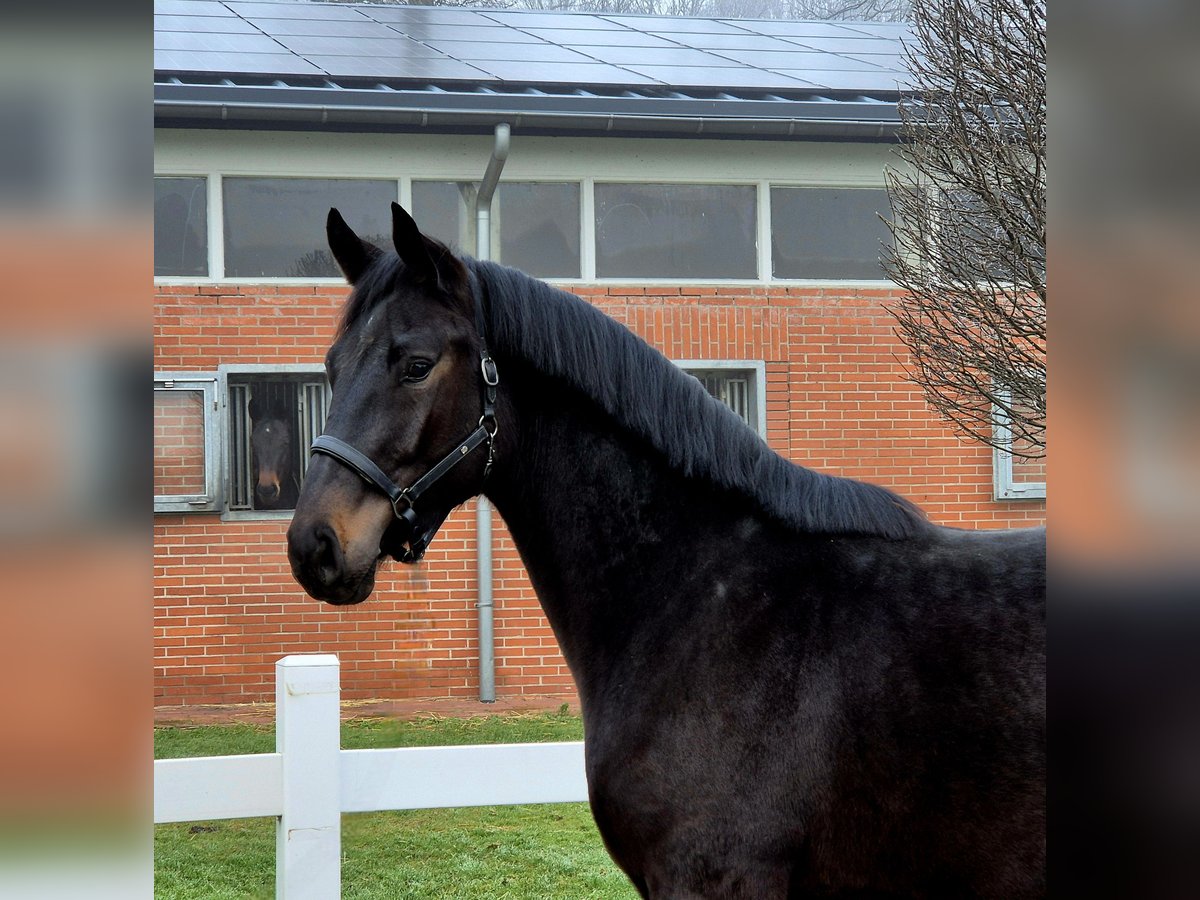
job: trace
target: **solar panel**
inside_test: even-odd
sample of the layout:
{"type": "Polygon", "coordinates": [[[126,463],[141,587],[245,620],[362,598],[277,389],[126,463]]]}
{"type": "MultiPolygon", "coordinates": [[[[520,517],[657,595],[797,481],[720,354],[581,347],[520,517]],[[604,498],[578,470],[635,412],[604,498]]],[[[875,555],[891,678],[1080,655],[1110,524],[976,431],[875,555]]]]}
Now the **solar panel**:
{"type": "Polygon", "coordinates": [[[671,36],[673,40],[693,48],[718,51],[725,50],[743,50],[752,51],[785,50],[796,49],[794,45],[782,40],[755,34],[711,34],[693,33],[691,34],[675,34],[671,36]]]}
{"type": "Polygon", "coordinates": [[[496,25],[485,26],[481,25],[450,26],[443,23],[426,24],[411,24],[396,22],[389,24],[394,33],[403,33],[418,40],[505,43],[542,43],[540,38],[517,30],[496,25]]]}
{"type": "Polygon", "coordinates": [[[155,70],[166,71],[195,72],[235,74],[319,75],[323,72],[311,63],[287,53],[215,53],[207,51],[172,50],[154,50],[155,70]]]}
{"type": "Polygon", "coordinates": [[[310,61],[333,77],[354,78],[387,78],[458,81],[475,81],[488,80],[488,73],[458,60],[444,59],[347,57],[343,56],[313,56],[310,61]]]}
{"type": "Polygon", "coordinates": [[[398,33],[382,23],[375,22],[364,17],[357,21],[284,19],[254,17],[247,20],[252,24],[268,34],[277,36],[300,35],[326,36],[333,37],[394,38],[399,37],[398,33]]]}
{"type": "Polygon", "coordinates": [[[888,54],[842,54],[887,71],[898,72],[908,72],[908,67],[903,56],[888,54]]]}
{"type": "Polygon", "coordinates": [[[241,0],[231,0],[225,4],[237,15],[249,17],[299,19],[320,19],[354,21],[361,20],[362,16],[355,8],[347,5],[315,3],[253,2],[241,2],[241,0]]]}
{"type": "Polygon", "coordinates": [[[540,28],[574,30],[621,31],[629,30],[625,26],[614,21],[615,17],[603,17],[599,15],[590,15],[509,11],[488,11],[483,15],[492,20],[512,27],[525,29],[540,28]]]}
{"type": "Polygon", "coordinates": [[[750,66],[765,69],[797,69],[811,68],[815,70],[827,69],[837,71],[879,71],[879,67],[872,64],[848,57],[814,52],[807,52],[798,50],[789,52],[722,51],[724,56],[750,66]]]}
{"type": "Polygon", "coordinates": [[[420,43],[400,36],[393,33],[393,37],[385,39],[308,36],[281,36],[276,39],[288,49],[304,57],[317,56],[379,57],[388,58],[442,58],[443,54],[420,43]]]}
{"type": "Polygon", "coordinates": [[[599,63],[589,64],[570,64],[504,61],[490,61],[477,64],[500,80],[510,82],[583,85],[631,85],[654,84],[654,79],[620,68],[599,63]]]}
{"type": "Polygon", "coordinates": [[[363,14],[378,21],[391,23],[398,22],[433,25],[439,24],[488,26],[492,24],[480,11],[467,9],[428,8],[404,6],[363,5],[358,7],[363,14]]]}
{"type": "Polygon", "coordinates": [[[836,37],[862,37],[864,33],[855,31],[843,25],[824,22],[800,22],[781,20],[747,20],[742,22],[743,30],[773,36],[836,37]]]}
{"type": "Polygon", "coordinates": [[[160,32],[155,35],[154,45],[156,49],[235,53],[279,53],[279,43],[263,34],[229,34],[205,32],[160,32]]]}
{"type": "Polygon", "coordinates": [[[234,13],[221,3],[210,0],[154,0],[154,14],[210,16],[233,17],[234,13]]]}
{"type": "Polygon", "coordinates": [[[906,70],[897,41],[908,29],[901,25],[590,14],[531,11],[247,0],[156,0],[156,60],[162,68],[183,71],[290,75],[329,73],[333,77],[441,80],[584,86],[667,85],[681,88],[799,90],[817,86],[836,91],[895,91],[906,70]]]}
{"type": "Polygon", "coordinates": [[[154,32],[203,32],[237,34],[262,34],[259,30],[240,18],[229,17],[179,15],[154,15],[154,32]]]}
{"type": "Polygon", "coordinates": [[[786,39],[793,45],[792,49],[799,48],[821,52],[838,53],[853,55],[862,54],[895,54],[898,48],[895,42],[872,38],[849,38],[815,37],[808,38],[793,36],[786,39]]]}
{"type": "Polygon", "coordinates": [[[638,64],[685,66],[715,66],[726,67],[739,65],[739,63],[724,57],[688,48],[641,48],[607,47],[602,50],[603,61],[619,65],[638,64]]]}
{"type": "Polygon", "coordinates": [[[576,30],[541,28],[531,28],[520,32],[510,30],[517,34],[529,33],[543,39],[568,47],[678,47],[680,38],[677,36],[675,40],[628,30],[615,31],[595,30],[576,30]]]}
{"type": "Polygon", "coordinates": [[[428,41],[427,45],[436,49],[451,57],[467,61],[502,60],[542,63],[593,63],[597,61],[583,54],[547,43],[535,45],[504,43],[466,42],[448,42],[428,41]]]}
{"type": "Polygon", "coordinates": [[[844,27],[859,34],[875,35],[893,41],[898,41],[902,38],[911,37],[911,29],[905,23],[881,23],[856,21],[844,23],[844,27]]]}
{"type": "Polygon", "coordinates": [[[724,22],[705,19],[681,17],[632,16],[615,15],[605,17],[612,21],[619,23],[635,30],[658,34],[685,33],[743,33],[742,29],[724,22]]]}
{"type": "Polygon", "coordinates": [[[819,70],[805,69],[788,72],[783,72],[816,84],[825,89],[843,91],[870,92],[874,91],[893,92],[903,89],[902,83],[905,76],[897,73],[881,72],[875,73],[819,70]]]}
{"type": "Polygon", "coordinates": [[[707,88],[748,88],[768,90],[793,90],[810,86],[811,82],[803,81],[785,74],[770,71],[748,68],[680,67],[648,65],[632,65],[628,68],[672,87],[707,88]]]}

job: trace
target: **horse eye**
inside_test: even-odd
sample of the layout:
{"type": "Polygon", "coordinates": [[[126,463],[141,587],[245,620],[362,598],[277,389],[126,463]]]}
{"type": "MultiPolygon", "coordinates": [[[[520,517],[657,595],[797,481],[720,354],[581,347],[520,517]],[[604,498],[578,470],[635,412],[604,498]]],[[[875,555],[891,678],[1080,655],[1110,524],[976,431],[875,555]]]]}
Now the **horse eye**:
{"type": "Polygon", "coordinates": [[[431,371],[433,366],[430,362],[423,360],[415,360],[409,364],[406,373],[406,380],[413,381],[421,381],[425,379],[431,371]]]}

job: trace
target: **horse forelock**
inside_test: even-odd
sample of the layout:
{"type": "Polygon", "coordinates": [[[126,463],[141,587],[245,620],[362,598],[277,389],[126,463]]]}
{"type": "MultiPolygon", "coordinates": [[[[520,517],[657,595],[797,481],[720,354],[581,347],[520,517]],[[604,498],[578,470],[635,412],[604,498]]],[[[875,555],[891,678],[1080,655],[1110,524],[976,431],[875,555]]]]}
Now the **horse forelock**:
{"type": "MultiPolygon", "coordinates": [[[[406,268],[395,251],[385,250],[380,252],[359,278],[343,307],[342,314],[336,330],[336,338],[343,336],[360,320],[382,305],[393,296],[406,268]]],[[[435,239],[425,237],[435,268],[438,280],[436,288],[454,293],[457,288],[467,293],[469,289],[466,283],[466,270],[463,264],[445,244],[435,239]]]]}
{"type": "Polygon", "coordinates": [[[744,494],[771,516],[809,532],[874,535],[897,539],[909,536],[929,525],[922,512],[910,502],[878,485],[818,473],[790,462],[771,450],[739,416],[705,390],[703,386],[619,323],[576,296],[499,264],[468,259],[467,263],[486,290],[489,337],[497,351],[517,357],[541,372],[561,379],[589,397],[622,426],[650,443],[683,473],[744,494]]]}

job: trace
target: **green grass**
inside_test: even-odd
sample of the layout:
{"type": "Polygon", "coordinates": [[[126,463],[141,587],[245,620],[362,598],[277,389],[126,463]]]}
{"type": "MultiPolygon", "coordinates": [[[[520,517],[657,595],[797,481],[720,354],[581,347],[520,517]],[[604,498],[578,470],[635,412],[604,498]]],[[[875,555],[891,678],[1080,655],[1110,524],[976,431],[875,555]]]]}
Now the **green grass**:
{"type": "MultiPolygon", "coordinates": [[[[594,898],[598,900],[631,900],[638,895],[606,854],[586,803],[387,812],[343,816],[343,898],[443,898],[447,900],[551,898],[594,898]]],[[[275,836],[274,819],[245,819],[155,826],[155,897],[164,900],[225,900],[229,898],[270,898],[274,896],[275,836]]],[[[428,717],[406,722],[370,718],[342,723],[343,749],[488,743],[518,743],[582,739],[581,719],[561,713],[476,717],[465,719],[428,717]]],[[[231,725],[155,729],[155,758],[273,752],[273,726],[231,725]]]]}

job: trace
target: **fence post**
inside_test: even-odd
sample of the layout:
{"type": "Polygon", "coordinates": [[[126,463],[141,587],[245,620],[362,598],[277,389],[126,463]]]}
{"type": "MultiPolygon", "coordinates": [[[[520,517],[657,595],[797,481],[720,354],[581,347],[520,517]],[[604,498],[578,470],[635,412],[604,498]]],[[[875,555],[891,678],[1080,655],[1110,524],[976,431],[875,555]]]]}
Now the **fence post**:
{"type": "Polygon", "coordinates": [[[283,812],[277,823],[276,900],[328,900],[340,897],[340,769],[339,662],[335,655],[310,654],[286,656],[276,663],[276,748],[282,759],[283,812]]]}

